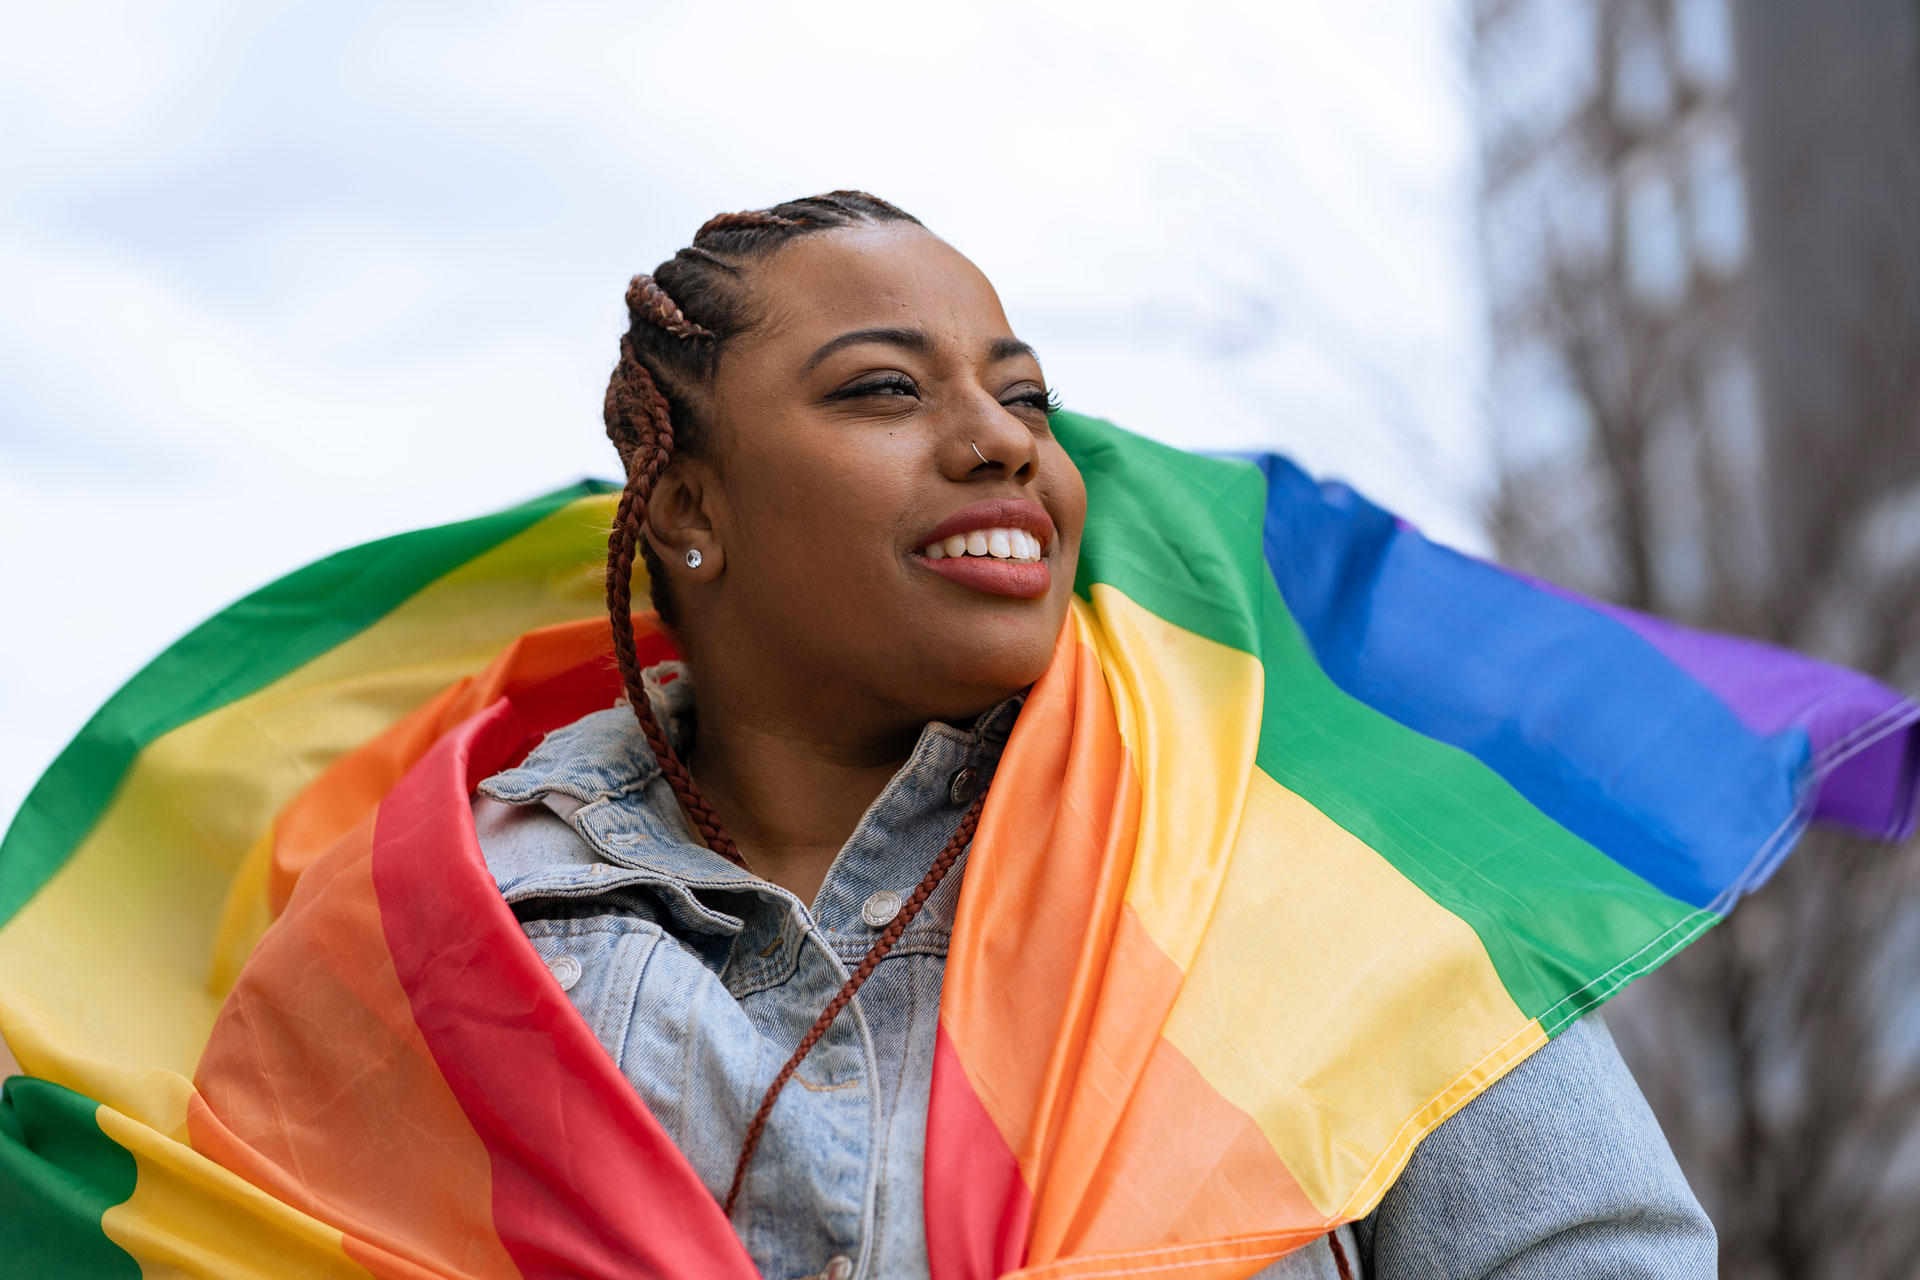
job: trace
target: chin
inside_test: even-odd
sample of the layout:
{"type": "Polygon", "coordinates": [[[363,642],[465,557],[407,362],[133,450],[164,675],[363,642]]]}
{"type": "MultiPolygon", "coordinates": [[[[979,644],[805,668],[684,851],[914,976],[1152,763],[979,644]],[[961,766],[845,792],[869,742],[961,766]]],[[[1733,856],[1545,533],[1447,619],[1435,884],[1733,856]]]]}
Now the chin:
{"type": "Polygon", "coordinates": [[[952,691],[952,701],[968,704],[954,707],[949,714],[956,716],[982,712],[1038,680],[1045,673],[1053,658],[1057,631],[1023,625],[1011,633],[1004,629],[962,638],[960,645],[947,642],[933,682],[952,691]]]}

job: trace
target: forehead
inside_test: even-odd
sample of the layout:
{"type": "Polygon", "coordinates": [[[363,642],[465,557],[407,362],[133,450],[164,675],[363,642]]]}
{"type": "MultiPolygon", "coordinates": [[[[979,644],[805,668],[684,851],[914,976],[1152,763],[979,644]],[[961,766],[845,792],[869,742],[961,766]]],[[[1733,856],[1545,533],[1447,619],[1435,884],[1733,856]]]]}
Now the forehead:
{"type": "Polygon", "coordinates": [[[848,330],[869,327],[916,327],[939,339],[1005,335],[1010,331],[996,292],[976,266],[939,238],[915,224],[896,223],[842,228],[801,237],[782,249],[753,274],[752,286],[763,308],[762,338],[778,344],[816,342],[848,330]]]}

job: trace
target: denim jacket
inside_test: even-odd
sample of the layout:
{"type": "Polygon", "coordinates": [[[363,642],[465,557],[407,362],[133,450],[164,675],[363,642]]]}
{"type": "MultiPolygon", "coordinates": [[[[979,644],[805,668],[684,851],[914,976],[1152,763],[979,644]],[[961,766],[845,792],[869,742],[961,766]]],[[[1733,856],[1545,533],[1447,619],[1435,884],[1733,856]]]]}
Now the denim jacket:
{"type": "MultiPolygon", "coordinates": [[[[598,712],[550,735],[523,763],[483,782],[473,804],[480,843],[496,882],[554,977],[716,1198],[725,1195],[746,1125],[775,1073],[944,845],[979,788],[988,785],[1021,701],[1016,697],[984,715],[967,731],[934,722],[842,848],[812,905],[699,846],[627,707],[598,712]]],[[[1715,1274],[1715,1237],[1645,1103],[1597,1019],[1586,1019],[1544,1048],[1431,1134],[1374,1215],[1339,1234],[1359,1273],[1386,1280],[1467,1278],[1702,1277],[1715,1274]]],[[[926,1277],[921,1168],[940,990],[964,856],[779,1097],[732,1218],[752,1260],[769,1280],[926,1277]]],[[[686,739],[691,713],[688,681],[649,682],[658,712],[676,746],[686,739]]],[[[1321,1243],[1272,1263],[1259,1280],[1337,1277],[1331,1250],[1321,1243]]]]}

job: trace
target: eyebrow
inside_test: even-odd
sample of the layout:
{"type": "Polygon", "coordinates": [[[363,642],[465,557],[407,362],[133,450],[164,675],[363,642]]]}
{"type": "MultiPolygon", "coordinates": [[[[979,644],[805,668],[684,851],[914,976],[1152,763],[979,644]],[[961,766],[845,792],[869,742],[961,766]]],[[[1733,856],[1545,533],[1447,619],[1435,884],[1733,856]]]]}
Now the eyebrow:
{"type": "Polygon", "coordinates": [[[1037,354],[1029,344],[1014,338],[1000,338],[991,343],[988,349],[988,359],[990,363],[997,363],[1012,359],[1025,357],[1037,360],[1037,354]]]}
{"type": "Polygon", "coordinates": [[[804,367],[809,371],[836,352],[850,346],[871,343],[889,345],[921,355],[930,354],[933,348],[932,340],[922,331],[902,328],[873,328],[844,333],[826,342],[809,357],[804,367]]]}
{"type": "MultiPolygon", "coordinates": [[[[847,347],[870,343],[888,345],[923,356],[931,354],[934,344],[927,334],[920,330],[901,328],[871,328],[844,333],[826,342],[809,357],[804,368],[810,370],[835,353],[847,347]]],[[[1020,357],[1038,358],[1030,345],[1015,338],[1001,338],[993,341],[988,348],[989,363],[997,363],[1020,357]]]]}

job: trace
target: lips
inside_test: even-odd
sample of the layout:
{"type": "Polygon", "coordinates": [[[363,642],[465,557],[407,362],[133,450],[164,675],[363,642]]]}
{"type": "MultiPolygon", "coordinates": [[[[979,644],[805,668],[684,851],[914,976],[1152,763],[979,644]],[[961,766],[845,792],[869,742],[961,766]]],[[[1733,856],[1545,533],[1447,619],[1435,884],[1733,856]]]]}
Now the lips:
{"type": "Polygon", "coordinates": [[[1046,595],[1051,588],[1051,568],[1045,561],[1015,562],[968,556],[935,561],[916,553],[914,560],[925,568],[969,589],[992,595],[1021,598],[1033,598],[1046,595]]]}
{"type": "Polygon", "coordinates": [[[918,538],[912,558],[921,566],[973,591],[1005,597],[1032,598],[1046,595],[1051,587],[1050,555],[1058,534],[1046,509],[1031,500],[999,499],[979,502],[960,509],[918,538]]]}
{"type": "Polygon", "coordinates": [[[953,536],[997,528],[1020,529],[1039,539],[1043,552],[1050,550],[1057,536],[1052,519],[1040,504],[1029,500],[996,499],[974,503],[953,513],[939,524],[919,537],[913,545],[916,550],[953,536]]]}

